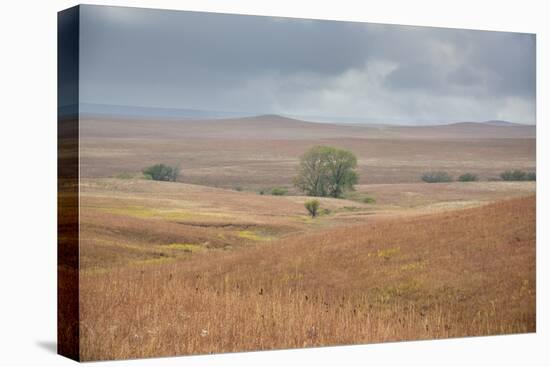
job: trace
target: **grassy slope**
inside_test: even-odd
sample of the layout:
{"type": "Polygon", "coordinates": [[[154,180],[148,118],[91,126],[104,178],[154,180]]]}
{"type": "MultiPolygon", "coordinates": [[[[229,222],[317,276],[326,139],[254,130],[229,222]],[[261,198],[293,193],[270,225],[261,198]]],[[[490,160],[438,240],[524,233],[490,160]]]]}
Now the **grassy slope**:
{"type": "Polygon", "coordinates": [[[239,192],[179,183],[166,183],[142,180],[95,179],[81,181],[81,235],[80,266],[85,271],[136,263],[165,262],[189,257],[189,252],[231,250],[279,238],[286,238],[305,232],[317,231],[324,228],[375,221],[385,217],[411,215],[479,205],[486,202],[534,194],[534,183],[512,183],[494,182],[434,184],[376,185],[359,186],[357,191],[349,195],[354,200],[319,199],[323,210],[330,210],[330,214],[313,220],[308,217],[303,205],[307,197],[258,195],[250,192],[239,192]],[[377,198],[374,204],[365,204],[361,200],[368,196],[377,198]]]}
{"type": "Polygon", "coordinates": [[[443,169],[455,176],[470,171],[486,180],[509,168],[533,169],[535,165],[534,127],[502,129],[464,125],[422,128],[387,128],[300,123],[268,117],[232,121],[168,123],[125,121],[83,121],[81,125],[81,236],[80,259],[82,330],[82,356],[85,360],[261,349],[531,331],[535,329],[535,221],[534,198],[519,199],[478,207],[485,204],[534,194],[534,183],[477,182],[426,185],[417,183],[422,172],[443,169]],[[311,221],[303,208],[304,197],[265,197],[252,192],[283,186],[289,188],[299,155],[314,144],[327,144],[349,149],[359,157],[362,185],[346,200],[322,199],[322,207],[332,210],[330,214],[311,221]],[[195,184],[149,182],[136,179],[110,179],[98,177],[139,177],[142,167],[159,162],[182,166],[184,182],[195,184]],[[206,187],[201,185],[244,189],[240,192],[206,187]],[[374,205],[361,202],[367,196],[376,198],[374,205]]]}
{"type": "Polygon", "coordinates": [[[392,218],[302,232],[239,251],[191,252],[187,257],[159,265],[135,265],[112,270],[108,272],[84,272],[81,277],[82,353],[85,360],[249,350],[382,341],[535,331],[535,196],[490,204],[481,207],[408,217],[392,218]]]}
{"type": "Polygon", "coordinates": [[[187,257],[192,250],[220,251],[252,245],[257,242],[270,240],[324,227],[337,225],[349,220],[350,209],[371,210],[369,205],[352,201],[322,198],[322,208],[331,210],[332,216],[312,221],[302,205],[306,198],[297,196],[280,197],[212,188],[194,185],[137,180],[98,179],[81,181],[81,239],[80,266],[85,271],[140,262],[164,262],[187,257]],[[190,251],[177,251],[183,249],[190,251]]]}

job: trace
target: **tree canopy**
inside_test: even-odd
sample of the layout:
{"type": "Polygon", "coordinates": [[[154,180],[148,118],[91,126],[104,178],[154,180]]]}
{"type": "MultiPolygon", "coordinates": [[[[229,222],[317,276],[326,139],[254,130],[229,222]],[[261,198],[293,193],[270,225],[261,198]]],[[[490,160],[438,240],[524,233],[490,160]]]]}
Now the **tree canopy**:
{"type": "Polygon", "coordinates": [[[355,169],[357,166],[357,159],[353,153],[346,150],[328,146],[314,146],[302,155],[298,170],[298,174],[294,179],[295,186],[310,196],[331,197],[337,198],[342,196],[346,190],[353,190],[353,185],[357,183],[358,179],[358,175],[355,169]]]}

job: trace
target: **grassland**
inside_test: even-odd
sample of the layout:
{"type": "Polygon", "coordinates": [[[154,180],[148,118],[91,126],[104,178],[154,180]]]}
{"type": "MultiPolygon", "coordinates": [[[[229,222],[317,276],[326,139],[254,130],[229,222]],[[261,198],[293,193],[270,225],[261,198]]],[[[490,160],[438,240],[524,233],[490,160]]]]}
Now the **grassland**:
{"type": "MultiPolygon", "coordinates": [[[[535,295],[534,196],[471,208],[402,217],[385,217],[335,228],[319,228],[267,241],[252,237],[246,249],[226,251],[199,245],[145,245],[132,251],[165,251],[156,261],[151,256],[102,271],[92,267],[81,269],[82,356],[84,360],[142,357],[154,355],[187,354],[434,338],[528,332],[535,330],[535,295]]],[[[212,227],[205,236],[227,235],[226,231],[212,227]]],[[[156,226],[150,226],[142,232],[155,237],[156,226]]]]}
{"type": "Polygon", "coordinates": [[[418,183],[423,172],[435,170],[446,171],[456,177],[465,172],[475,173],[483,180],[497,178],[502,171],[513,168],[531,171],[535,169],[535,149],[534,126],[473,128],[469,125],[430,127],[391,127],[387,128],[310,123],[280,118],[267,118],[213,121],[146,122],[84,120],[81,124],[81,175],[86,178],[113,177],[126,174],[132,177],[139,177],[144,167],[161,162],[180,166],[182,170],[181,182],[231,189],[238,188],[251,191],[269,190],[274,187],[286,187],[293,194],[298,194],[291,185],[300,155],[313,145],[322,144],[348,149],[358,156],[360,184],[418,183]]]}
{"type": "Polygon", "coordinates": [[[324,126],[268,124],[263,131],[247,119],[221,136],[218,128],[190,124],[187,130],[156,131],[144,122],[132,127],[116,123],[107,135],[85,126],[81,148],[80,215],[80,351],[82,360],[96,360],[298,347],[531,332],[536,331],[535,288],[535,183],[485,181],[506,168],[534,168],[534,139],[519,130],[489,138],[466,139],[468,130],[453,140],[440,129],[411,133],[404,129],[377,131],[352,126],[347,130],[324,126]],[[292,189],[290,184],[297,158],[308,146],[319,143],[344,146],[358,153],[362,178],[357,188],[343,199],[319,198],[323,214],[312,220],[302,204],[308,199],[292,189]],[[419,183],[418,173],[427,169],[443,169],[453,173],[468,171],[480,174],[483,182],[419,183]],[[179,182],[157,182],[141,179],[139,171],[148,163],[180,164],[183,174],[179,182]],[[272,187],[287,187],[290,193],[282,196],[268,195],[272,187]]]}

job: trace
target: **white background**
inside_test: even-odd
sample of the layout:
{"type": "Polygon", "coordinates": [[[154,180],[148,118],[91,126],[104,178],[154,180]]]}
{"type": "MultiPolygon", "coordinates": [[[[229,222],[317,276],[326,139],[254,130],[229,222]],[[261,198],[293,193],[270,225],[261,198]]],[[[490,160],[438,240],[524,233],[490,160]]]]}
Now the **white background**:
{"type": "MultiPolygon", "coordinates": [[[[2,1],[0,16],[0,86],[1,90],[0,141],[0,365],[62,366],[74,363],[55,354],[56,324],[56,12],[78,3],[74,1],[12,1],[2,1]]],[[[330,2],[297,0],[231,0],[137,1],[89,1],[94,4],[120,5],[282,16],[483,29],[537,33],[537,78],[538,82],[537,135],[538,222],[537,229],[537,333],[528,335],[455,339],[440,341],[415,342],[268,352],[260,352],[100,363],[100,365],[173,366],[278,366],[282,364],[331,366],[336,365],[411,365],[434,366],[494,365],[505,366],[532,365],[548,365],[550,357],[543,347],[549,348],[549,299],[548,270],[544,265],[550,265],[546,246],[549,242],[548,215],[548,164],[544,158],[548,156],[549,126],[547,120],[550,100],[549,87],[550,50],[549,11],[545,9],[545,1],[467,0],[408,0],[358,1],[334,0],[330,2]]]]}

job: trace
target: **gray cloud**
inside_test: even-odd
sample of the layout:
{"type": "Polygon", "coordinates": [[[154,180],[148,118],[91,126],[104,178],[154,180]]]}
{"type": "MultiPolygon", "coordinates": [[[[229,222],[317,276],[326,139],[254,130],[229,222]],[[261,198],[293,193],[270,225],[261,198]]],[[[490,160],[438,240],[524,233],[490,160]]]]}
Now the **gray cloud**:
{"type": "Polygon", "coordinates": [[[82,102],[266,113],[278,113],[297,116],[339,117],[366,121],[408,123],[434,123],[446,121],[503,119],[527,123],[535,123],[535,36],[526,34],[339,22],[112,7],[82,6],[81,33],[81,96],[82,102]]]}

